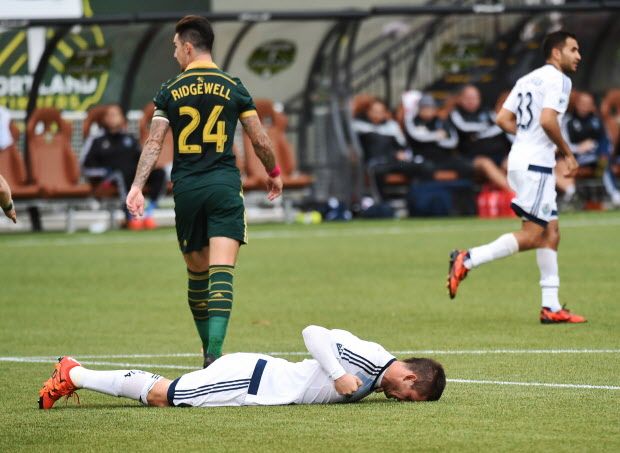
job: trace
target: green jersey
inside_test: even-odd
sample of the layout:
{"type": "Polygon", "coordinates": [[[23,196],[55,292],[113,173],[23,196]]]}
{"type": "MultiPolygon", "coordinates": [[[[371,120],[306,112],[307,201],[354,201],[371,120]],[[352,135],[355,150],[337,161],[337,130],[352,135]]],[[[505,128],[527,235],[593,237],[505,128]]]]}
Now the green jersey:
{"type": "Polygon", "coordinates": [[[173,134],[174,150],[174,158],[171,177],[175,194],[214,184],[222,184],[240,186],[240,174],[236,166],[235,158],[232,148],[238,119],[256,114],[255,105],[250,95],[239,79],[230,76],[211,63],[193,63],[181,74],[163,84],[159,92],[154,99],[155,107],[154,117],[160,117],[168,120],[173,134]]]}

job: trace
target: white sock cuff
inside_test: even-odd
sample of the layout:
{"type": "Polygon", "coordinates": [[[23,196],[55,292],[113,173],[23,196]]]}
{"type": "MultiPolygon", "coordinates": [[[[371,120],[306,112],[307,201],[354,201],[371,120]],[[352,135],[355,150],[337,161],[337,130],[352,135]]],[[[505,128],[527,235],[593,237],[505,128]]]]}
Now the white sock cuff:
{"type": "Polygon", "coordinates": [[[153,387],[157,382],[163,378],[162,376],[158,375],[152,374],[149,378],[144,384],[142,389],[140,393],[139,401],[143,406],[148,406],[148,402],[147,398],[149,393],[153,387]]]}
{"type": "Polygon", "coordinates": [[[69,377],[73,383],[77,388],[82,388],[83,386],[82,378],[84,369],[82,366],[76,366],[69,370],[69,377]]]}
{"type": "Polygon", "coordinates": [[[507,233],[503,235],[498,239],[502,240],[506,247],[510,252],[510,254],[514,254],[518,252],[519,250],[519,245],[517,239],[514,234],[510,233],[507,233]]]}
{"type": "Polygon", "coordinates": [[[551,258],[556,259],[557,257],[557,251],[553,249],[549,248],[538,248],[537,247],[536,252],[538,258],[551,258]]]}
{"type": "Polygon", "coordinates": [[[560,280],[558,276],[548,276],[545,278],[540,280],[540,284],[541,288],[558,288],[560,285],[560,280]]]}

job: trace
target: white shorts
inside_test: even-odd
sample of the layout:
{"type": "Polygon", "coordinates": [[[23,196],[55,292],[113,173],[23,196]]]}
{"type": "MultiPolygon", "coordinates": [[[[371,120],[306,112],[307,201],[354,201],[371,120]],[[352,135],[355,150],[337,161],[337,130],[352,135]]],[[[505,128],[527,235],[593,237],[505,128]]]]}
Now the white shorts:
{"type": "Polygon", "coordinates": [[[508,181],[510,186],[517,195],[512,201],[511,207],[516,214],[525,220],[530,220],[546,228],[547,222],[558,219],[555,184],[555,176],[552,168],[533,165],[529,165],[528,170],[508,170],[508,181]]]}
{"type": "Polygon", "coordinates": [[[210,407],[217,406],[244,406],[246,395],[251,394],[256,394],[266,362],[261,354],[243,353],[236,353],[223,356],[204,369],[188,373],[173,381],[168,390],[168,403],[172,406],[210,407]]]}

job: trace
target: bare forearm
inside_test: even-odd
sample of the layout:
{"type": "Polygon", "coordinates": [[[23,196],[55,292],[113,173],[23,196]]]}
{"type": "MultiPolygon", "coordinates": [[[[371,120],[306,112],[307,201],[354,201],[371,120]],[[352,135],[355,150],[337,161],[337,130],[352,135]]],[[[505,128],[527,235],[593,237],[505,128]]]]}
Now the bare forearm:
{"type": "Polygon", "coordinates": [[[506,108],[502,108],[498,114],[496,118],[496,124],[505,132],[513,135],[517,133],[516,115],[512,112],[506,108]]]}
{"type": "Polygon", "coordinates": [[[4,207],[8,206],[11,202],[11,191],[9,186],[5,179],[0,175],[0,207],[4,207]]]}
{"type": "Polygon", "coordinates": [[[541,122],[541,126],[547,135],[556,146],[559,154],[563,157],[573,155],[569,147],[563,138],[561,132],[559,124],[555,121],[547,121],[545,122],[541,122]]]}
{"type": "Polygon", "coordinates": [[[271,140],[265,135],[267,142],[253,143],[254,148],[257,156],[262,163],[266,170],[269,172],[274,169],[276,165],[275,160],[275,156],[272,150],[271,140]]]}
{"type": "Polygon", "coordinates": [[[132,185],[142,189],[144,186],[152,170],[160,155],[165,134],[168,127],[168,122],[161,120],[153,121],[148,139],[146,141],[139,160],[134,180],[132,185]]]}
{"type": "Polygon", "coordinates": [[[257,156],[267,171],[270,172],[275,168],[276,164],[275,156],[273,150],[273,146],[269,137],[256,116],[251,116],[240,120],[251,141],[257,156]]]}

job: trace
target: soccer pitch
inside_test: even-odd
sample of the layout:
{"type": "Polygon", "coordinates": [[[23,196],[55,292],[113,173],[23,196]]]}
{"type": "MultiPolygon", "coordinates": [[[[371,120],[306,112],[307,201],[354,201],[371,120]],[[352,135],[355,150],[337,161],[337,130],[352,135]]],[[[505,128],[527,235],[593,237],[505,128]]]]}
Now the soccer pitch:
{"type": "Polygon", "coordinates": [[[80,391],[81,404],[59,402],[52,411],[39,411],[36,403],[41,383],[49,377],[55,356],[70,354],[94,369],[140,368],[173,378],[202,364],[199,342],[186,301],[186,273],[171,229],[137,233],[8,235],[0,236],[2,288],[0,292],[0,451],[94,450],[209,451],[409,451],[413,450],[506,451],[564,450],[620,451],[620,313],[619,298],[620,212],[564,215],[561,220],[562,238],[560,253],[561,301],[590,321],[583,325],[541,325],[538,321],[540,295],[535,255],[532,251],[474,270],[463,284],[455,301],[449,300],[444,287],[449,250],[490,241],[502,233],[518,227],[517,220],[448,219],[365,222],[311,226],[251,226],[249,245],[242,248],[235,278],[235,303],[224,352],[255,351],[275,353],[290,360],[301,360],[305,350],[300,332],[308,323],[348,329],[362,338],[378,342],[401,358],[413,355],[434,357],[445,365],[448,383],[441,401],[434,403],[401,403],[376,395],[352,405],[219,408],[145,408],[132,401],[80,391]]]}

